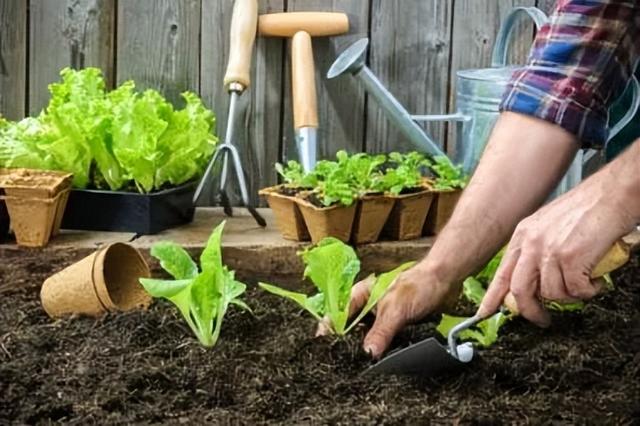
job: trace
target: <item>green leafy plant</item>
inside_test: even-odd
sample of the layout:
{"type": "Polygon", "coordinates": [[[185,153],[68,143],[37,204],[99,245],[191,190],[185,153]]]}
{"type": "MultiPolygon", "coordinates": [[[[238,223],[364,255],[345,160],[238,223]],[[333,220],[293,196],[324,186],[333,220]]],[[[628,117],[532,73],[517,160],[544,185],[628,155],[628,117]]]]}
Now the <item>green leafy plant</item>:
{"type": "Polygon", "coordinates": [[[384,191],[384,185],[382,167],[386,161],[386,155],[372,155],[364,153],[358,153],[350,156],[344,151],[339,151],[336,155],[338,166],[345,169],[349,185],[353,188],[357,195],[359,197],[372,193],[379,193],[384,191]]]}
{"type": "Polygon", "coordinates": [[[153,297],[166,299],[175,305],[203,346],[212,348],[218,340],[223,320],[229,305],[233,304],[245,310],[251,310],[240,298],[246,289],[246,285],[236,280],[234,272],[222,264],[221,239],[225,222],[214,229],[200,257],[200,271],[190,255],[181,247],[172,242],[160,242],[153,245],[151,255],[158,259],[163,269],[173,276],[174,280],[168,280],[141,278],[140,282],[148,293],[153,297]]]}
{"type": "Polygon", "coordinates": [[[215,117],[194,93],[183,92],[184,108],[177,110],[155,90],[137,93],[133,82],[129,81],[108,93],[101,71],[95,67],[77,71],[66,68],[61,71],[61,81],[48,86],[51,96],[48,106],[36,117],[31,117],[0,127],[0,167],[19,167],[68,171],[74,175],[74,186],[78,188],[92,187],[119,190],[134,187],[140,192],[145,193],[161,189],[169,185],[180,185],[202,174],[215,147],[215,117]]]}
{"type": "Polygon", "coordinates": [[[431,165],[431,169],[435,174],[436,176],[434,184],[434,189],[441,191],[447,191],[464,188],[468,182],[469,177],[462,171],[462,165],[454,165],[447,156],[437,156],[433,158],[433,164],[431,165]]]}
{"type": "Polygon", "coordinates": [[[280,163],[276,163],[275,166],[276,171],[283,179],[287,186],[298,189],[309,189],[314,187],[317,183],[316,173],[309,173],[305,172],[302,165],[298,162],[294,160],[291,160],[287,162],[286,166],[280,163]]]}
{"type": "Polygon", "coordinates": [[[422,170],[431,166],[431,161],[423,154],[416,152],[411,152],[404,154],[394,152],[389,155],[389,164],[393,166],[386,169],[383,179],[382,185],[385,191],[395,195],[402,193],[403,191],[416,189],[424,186],[424,180],[422,170]]]}
{"type": "MultiPolygon", "coordinates": [[[[502,248],[487,264],[479,273],[474,276],[468,277],[463,283],[463,294],[466,299],[471,302],[474,306],[478,307],[485,295],[488,287],[491,283],[502,260],[506,248],[502,248]]],[[[474,340],[479,344],[486,347],[494,343],[498,337],[498,332],[503,325],[509,320],[513,318],[512,314],[499,312],[478,324],[475,329],[471,329],[465,330],[460,333],[460,338],[464,340],[474,340]]],[[[562,303],[553,301],[549,301],[544,303],[547,309],[560,312],[574,312],[583,311],[585,304],[581,301],[570,303],[562,303]]],[[[441,321],[437,327],[437,331],[446,337],[452,328],[467,318],[443,314],[441,321]]],[[[614,286],[608,274],[603,277],[609,287],[614,286]]]]}
{"type": "MultiPolygon", "coordinates": [[[[463,284],[463,296],[475,306],[479,306],[486,292],[486,290],[493,279],[502,259],[504,252],[504,248],[491,259],[483,269],[477,274],[466,279],[463,284]]],[[[512,317],[512,315],[498,312],[487,319],[478,323],[476,327],[462,331],[459,336],[461,340],[475,340],[479,345],[487,347],[491,345],[497,341],[500,328],[512,317]]],[[[443,314],[437,330],[440,334],[446,337],[451,329],[468,318],[443,314]]]]}
{"type": "Polygon", "coordinates": [[[305,264],[304,278],[309,278],[318,290],[316,294],[311,296],[301,293],[285,290],[272,284],[260,283],[260,287],[273,294],[292,300],[310,313],[318,322],[326,315],[330,320],[335,334],[342,336],[349,332],[377,303],[384,294],[398,274],[410,267],[414,263],[406,263],[391,271],[376,277],[368,302],[359,315],[347,326],[352,287],[355,282],[356,277],[360,270],[360,263],[353,248],[334,238],[325,238],[316,246],[300,253],[305,264]]]}

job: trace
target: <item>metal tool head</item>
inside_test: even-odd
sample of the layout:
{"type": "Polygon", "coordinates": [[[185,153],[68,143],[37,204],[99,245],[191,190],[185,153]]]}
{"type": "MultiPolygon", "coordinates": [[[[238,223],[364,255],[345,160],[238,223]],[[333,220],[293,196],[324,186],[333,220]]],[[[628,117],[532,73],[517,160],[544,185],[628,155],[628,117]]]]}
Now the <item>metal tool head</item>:
{"type": "Polygon", "coordinates": [[[464,343],[457,346],[457,352],[460,358],[455,358],[448,349],[432,337],[419,342],[398,351],[387,356],[366,370],[365,373],[370,374],[383,374],[406,375],[430,377],[460,368],[472,360],[474,352],[473,346],[469,343],[464,343]]]}
{"type": "Polygon", "coordinates": [[[365,56],[369,41],[367,38],[363,38],[354,43],[338,56],[338,57],[334,62],[327,73],[327,78],[332,79],[338,77],[347,72],[354,74],[356,73],[364,66],[366,58],[365,56]]]}
{"type": "Polygon", "coordinates": [[[316,164],[317,148],[317,129],[313,127],[303,127],[296,130],[296,143],[301,163],[305,172],[309,172],[313,170],[316,164]]]}
{"type": "Polygon", "coordinates": [[[414,375],[429,377],[459,368],[472,360],[474,355],[474,346],[470,343],[457,344],[457,337],[459,333],[475,325],[483,319],[477,315],[463,321],[451,329],[448,334],[448,346],[441,345],[435,338],[429,338],[389,355],[371,367],[366,371],[381,374],[414,375]]]}

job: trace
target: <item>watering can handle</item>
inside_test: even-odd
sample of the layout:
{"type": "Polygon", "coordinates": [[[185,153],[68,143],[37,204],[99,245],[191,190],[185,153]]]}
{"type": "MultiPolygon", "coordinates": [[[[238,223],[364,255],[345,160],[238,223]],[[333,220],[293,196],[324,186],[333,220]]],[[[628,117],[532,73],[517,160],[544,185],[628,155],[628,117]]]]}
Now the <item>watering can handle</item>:
{"type": "Polygon", "coordinates": [[[548,21],[548,17],[543,11],[535,7],[517,7],[512,10],[502,22],[497,36],[492,55],[491,67],[502,67],[506,66],[508,49],[514,27],[517,21],[519,16],[525,14],[533,20],[538,31],[548,21]]]}
{"type": "Polygon", "coordinates": [[[612,139],[635,117],[637,112],[640,107],[640,83],[634,74],[628,83],[631,87],[633,95],[631,105],[629,109],[621,119],[614,125],[610,129],[608,135],[607,142],[612,139]]]}

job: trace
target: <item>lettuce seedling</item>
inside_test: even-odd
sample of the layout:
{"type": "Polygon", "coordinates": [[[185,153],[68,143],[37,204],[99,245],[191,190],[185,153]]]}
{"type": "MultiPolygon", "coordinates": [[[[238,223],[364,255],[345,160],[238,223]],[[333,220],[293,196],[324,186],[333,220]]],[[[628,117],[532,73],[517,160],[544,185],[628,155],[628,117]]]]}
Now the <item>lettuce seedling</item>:
{"type": "Polygon", "coordinates": [[[431,166],[431,170],[435,173],[436,177],[434,184],[434,189],[441,191],[446,191],[464,188],[468,182],[469,177],[462,171],[462,165],[454,165],[448,157],[444,156],[437,156],[433,158],[434,163],[431,166]]]}
{"type": "Polygon", "coordinates": [[[368,302],[358,316],[347,326],[351,293],[356,277],[360,270],[360,262],[353,248],[334,238],[329,237],[324,239],[316,246],[301,253],[305,266],[304,277],[309,278],[318,290],[317,294],[311,296],[301,293],[285,290],[272,284],[260,283],[260,287],[273,294],[292,300],[310,313],[319,322],[325,315],[330,319],[334,333],[341,336],[349,332],[380,300],[396,277],[403,271],[412,266],[412,262],[404,264],[391,271],[376,277],[368,302]]]}
{"type": "Polygon", "coordinates": [[[382,182],[382,186],[384,190],[392,194],[397,195],[404,191],[422,187],[424,182],[422,170],[431,166],[431,161],[423,154],[416,152],[410,152],[404,155],[393,151],[389,156],[390,163],[394,166],[386,169],[382,182]]]}
{"type": "Polygon", "coordinates": [[[176,306],[202,345],[206,347],[213,347],[218,340],[224,316],[230,303],[246,310],[251,310],[239,297],[246,291],[246,285],[236,280],[232,271],[222,264],[221,249],[221,238],[225,222],[214,229],[200,257],[201,270],[199,271],[197,265],[184,249],[172,242],[160,242],[153,245],[151,255],[158,259],[163,269],[173,276],[174,280],[166,280],[141,278],[140,282],[148,293],[154,297],[167,299],[176,306]]]}
{"type": "Polygon", "coordinates": [[[275,166],[276,171],[283,179],[286,185],[293,188],[304,189],[313,188],[317,183],[317,178],[315,173],[306,173],[300,163],[294,160],[291,160],[287,162],[286,166],[280,163],[276,163],[275,166]]]}
{"type": "MultiPolygon", "coordinates": [[[[463,293],[464,297],[476,306],[479,306],[486,293],[486,290],[493,279],[502,259],[504,252],[504,248],[491,259],[483,269],[477,274],[466,279],[463,284],[463,293]]],[[[479,345],[487,347],[491,345],[497,341],[499,329],[514,315],[499,312],[479,323],[475,327],[462,331],[459,336],[463,340],[475,340],[479,345]]],[[[463,321],[468,318],[443,314],[440,322],[436,329],[440,333],[446,337],[451,329],[463,321]]]]}
{"type": "MultiPolygon", "coordinates": [[[[474,276],[466,278],[463,284],[463,294],[466,299],[478,307],[485,295],[488,287],[492,281],[502,260],[506,248],[504,248],[495,255],[479,273],[474,276]]],[[[492,345],[498,339],[498,331],[506,322],[514,317],[513,314],[507,314],[499,312],[478,324],[475,329],[469,329],[465,330],[460,333],[460,338],[464,340],[474,340],[484,347],[492,345]]],[[[571,312],[582,311],[585,305],[583,301],[578,301],[571,303],[562,303],[553,301],[549,301],[544,303],[547,309],[562,312],[571,312]]],[[[459,317],[443,314],[441,321],[437,327],[437,331],[446,337],[451,329],[458,324],[468,318],[465,317],[459,317]]],[[[606,276],[605,279],[610,284],[610,277],[606,276]]]]}

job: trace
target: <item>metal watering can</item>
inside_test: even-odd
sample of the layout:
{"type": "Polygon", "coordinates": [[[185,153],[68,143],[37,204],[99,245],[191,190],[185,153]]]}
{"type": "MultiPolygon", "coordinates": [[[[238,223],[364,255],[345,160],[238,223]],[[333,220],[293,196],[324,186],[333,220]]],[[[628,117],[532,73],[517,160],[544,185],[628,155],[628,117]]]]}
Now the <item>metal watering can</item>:
{"type": "MultiPolygon", "coordinates": [[[[475,169],[487,143],[493,127],[499,116],[499,104],[514,71],[521,67],[506,65],[508,49],[513,33],[514,27],[521,16],[532,18],[538,30],[548,21],[547,16],[539,9],[532,7],[515,7],[501,24],[493,50],[491,68],[461,70],[456,73],[457,83],[456,112],[452,114],[436,115],[411,115],[385,87],[375,75],[365,64],[365,55],[368,44],[368,38],[359,40],[346,49],[335,61],[327,73],[327,78],[332,79],[348,72],[359,78],[368,93],[374,97],[387,116],[419,150],[435,155],[445,155],[441,149],[418,123],[430,121],[451,121],[457,123],[457,133],[454,162],[461,164],[467,173],[472,173],[475,169]]],[[[578,184],[582,178],[583,163],[590,158],[592,153],[585,153],[580,150],[552,197],[562,194],[578,184]]],[[[626,90],[632,90],[632,105],[625,115],[609,131],[609,140],[630,122],[640,106],[640,85],[634,76],[626,90]]]]}

